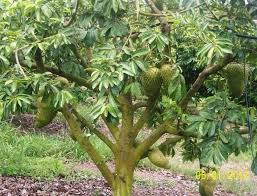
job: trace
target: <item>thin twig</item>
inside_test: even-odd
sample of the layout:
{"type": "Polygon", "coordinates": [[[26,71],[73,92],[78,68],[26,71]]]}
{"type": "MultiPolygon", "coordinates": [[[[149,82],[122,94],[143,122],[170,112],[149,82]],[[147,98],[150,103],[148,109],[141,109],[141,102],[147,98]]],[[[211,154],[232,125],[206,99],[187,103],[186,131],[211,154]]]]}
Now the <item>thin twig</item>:
{"type": "MultiPolygon", "coordinates": [[[[159,20],[161,24],[161,31],[164,33],[169,33],[170,31],[170,25],[168,21],[167,21],[165,17],[160,17],[159,20]]],[[[151,0],[145,0],[145,1],[151,9],[154,12],[152,13],[159,14],[161,15],[162,13],[156,6],[154,2],[151,0]]]]}
{"type": "Polygon", "coordinates": [[[18,48],[15,52],[15,57],[17,65],[20,70],[21,74],[23,75],[26,80],[27,78],[27,76],[24,71],[20,63],[18,54],[19,50],[18,48]]]}
{"type": "Polygon", "coordinates": [[[75,8],[72,14],[72,15],[67,23],[68,24],[64,24],[64,27],[67,27],[71,25],[76,18],[77,13],[79,5],[79,0],[76,0],[75,4],[75,8]]]}
{"type": "MultiPolygon", "coordinates": [[[[162,14],[152,13],[144,12],[140,11],[139,14],[146,16],[150,16],[163,17],[170,16],[174,16],[174,14],[168,14],[170,13],[162,14]]],[[[198,5],[187,9],[176,12],[174,13],[176,14],[180,14],[190,11],[194,9],[196,9],[204,5],[206,5],[206,3],[202,3],[198,5]]]]}

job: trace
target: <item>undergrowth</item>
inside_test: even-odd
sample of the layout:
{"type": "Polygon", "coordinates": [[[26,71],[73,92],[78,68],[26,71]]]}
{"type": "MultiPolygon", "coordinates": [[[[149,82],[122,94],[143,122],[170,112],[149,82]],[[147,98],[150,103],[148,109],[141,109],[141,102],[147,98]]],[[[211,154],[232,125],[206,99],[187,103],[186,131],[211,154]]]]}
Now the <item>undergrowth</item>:
{"type": "MultiPolygon", "coordinates": [[[[0,175],[6,175],[10,176],[14,175],[23,176],[28,176],[40,178],[53,178],[59,176],[65,176],[70,174],[71,169],[67,163],[74,162],[82,162],[90,160],[88,156],[79,145],[68,137],[60,136],[45,135],[41,133],[31,133],[23,134],[6,123],[0,123],[0,175]]],[[[105,146],[106,145],[94,136],[90,136],[91,141],[106,160],[111,159],[111,151],[105,146]]]]}

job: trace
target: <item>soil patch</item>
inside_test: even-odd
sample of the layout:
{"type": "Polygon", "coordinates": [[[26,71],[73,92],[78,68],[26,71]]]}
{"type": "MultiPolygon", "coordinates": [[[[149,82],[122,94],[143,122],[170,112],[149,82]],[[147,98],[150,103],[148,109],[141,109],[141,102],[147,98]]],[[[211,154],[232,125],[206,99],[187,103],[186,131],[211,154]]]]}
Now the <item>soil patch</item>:
{"type": "MultiPolygon", "coordinates": [[[[84,196],[111,196],[111,190],[102,178],[89,179],[85,180],[75,181],[68,181],[61,179],[57,179],[53,181],[40,181],[36,180],[26,177],[0,177],[0,195],[3,196],[68,196],[66,195],[73,196],[79,195],[84,196]]],[[[199,196],[194,183],[183,178],[180,177],[175,179],[177,183],[176,187],[166,187],[159,185],[156,187],[145,187],[141,185],[135,185],[133,196],[182,196],[199,196]]],[[[217,196],[231,196],[234,194],[224,192],[218,188],[215,194],[217,196]]],[[[173,178],[173,176],[169,176],[169,178],[173,178]]]]}
{"type": "Polygon", "coordinates": [[[42,128],[39,128],[35,127],[35,116],[31,114],[22,114],[20,115],[15,115],[9,118],[8,121],[10,123],[16,127],[20,130],[25,133],[28,132],[34,132],[52,134],[58,134],[62,135],[66,132],[67,128],[67,127],[66,123],[61,121],[55,120],[48,125],[42,128]]]}

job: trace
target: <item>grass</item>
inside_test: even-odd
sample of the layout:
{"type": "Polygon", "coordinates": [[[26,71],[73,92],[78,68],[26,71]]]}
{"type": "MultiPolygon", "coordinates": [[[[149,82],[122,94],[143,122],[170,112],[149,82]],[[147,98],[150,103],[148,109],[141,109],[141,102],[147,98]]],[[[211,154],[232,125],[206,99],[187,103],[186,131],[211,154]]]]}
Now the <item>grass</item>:
{"type": "MultiPolygon", "coordinates": [[[[257,195],[256,181],[253,180],[253,175],[250,170],[250,166],[252,158],[250,151],[235,157],[234,155],[230,156],[228,161],[221,168],[221,178],[219,182],[224,189],[229,192],[237,193],[239,195],[246,195],[247,193],[251,193],[257,195]],[[229,179],[228,173],[231,172],[233,173],[238,172],[242,172],[247,171],[245,170],[249,171],[250,177],[242,180],[238,180],[234,179],[234,180],[229,179]]],[[[170,170],[175,173],[182,174],[186,176],[191,179],[196,180],[196,176],[195,175],[197,171],[199,171],[199,161],[189,162],[183,162],[182,159],[181,151],[180,147],[177,147],[175,156],[170,159],[171,165],[170,170]]],[[[148,159],[143,159],[145,160],[140,161],[139,166],[142,167],[149,168],[153,170],[159,170],[161,169],[150,163],[148,159]]],[[[144,183],[147,184],[147,180],[146,179],[144,183]]],[[[148,184],[152,184],[150,181],[148,184]]],[[[143,180],[138,180],[141,181],[143,180]]]]}
{"type": "MultiPolygon", "coordinates": [[[[234,155],[230,156],[228,161],[222,166],[220,171],[221,177],[222,178],[218,181],[224,189],[229,192],[237,193],[239,195],[246,195],[246,193],[252,193],[256,195],[257,195],[257,192],[256,181],[253,180],[253,175],[250,170],[250,166],[252,159],[251,154],[250,152],[246,152],[246,153],[235,156],[234,155]],[[236,179],[230,180],[228,174],[230,172],[234,173],[239,172],[245,172],[247,169],[248,173],[249,171],[250,177],[242,180],[236,179]]],[[[182,160],[181,149],[178,147],[176,151],[178,153],[173,157],[171,159],[171,169],[173,172],[182,174],[192,179],[196,180],[196,179],[195,175],[198,170],[199,172],[199,163],[198,161],[190,162],[183,162],[182,160]]]]}
{"type": "MultiPolygon", "coordinates": [[[[35,178],[52,179],[59,176],[72,180],[95,178],[101,175],[95,171],[91,171],[87,168],[74,172],[73,166],[81,162],[87,161],[90,159],[79,146],[79,145],[68,137],[58,135],[54,136],[50,135],[45,135],[41,133],[31,133],[23,134],[6,123],[2,123],[0,126],[0,175],[17,176],[30,176],[35,178]]],[[[197,161],[193,162],[182,162],[181,150],[178,146],[176,150],[177,154],[171,158],[171,171],[182,174],[192,179],[195,179],[195,174],[199,168],[199,164],[197,161]]],[[[231,191],[240,195],[244,195],[245,192],[257,194],[257,188],[251,178],[244,180],[230,180],[225,178],[220,181],[223,188],[228,191],[231,191]]],[[[245,169],[249,169],[251,158],[250,153],[246,153],[238,156],[231,156],[229,161],[222,167],[221,172],[236,171],[241,171],[245,169]]],[[[106,161],[112,159],[111,153],[104,143],[95,137],[91,135],[90,140],[105,159],[106,161]]],[[[136,184],[149,187],[154,187],[158,185],[153,180],[147,179],[141,179],[137,177],[135,181],[136,184]]],[[[145,167],[154,170],[161,170],[154,166],[146,159],[139,162],[139,167],[145,167]]],[[[170,186],[176,186],[172,183],[167,185],[170,186]]]]}
{"type": "MultiPolygon", "coordinates": [[[[80,148],[78,144],[70,139],[63,136],[50,136],[42,134],[29,133],[25,135],[20,133],[9,125],[3,122],[0,126],[0,175],[15,175],[36,177],[43,178],[53,178],[59,176],[65,176],[70,174],[71,170],[68,163],[71,162],[81,162],[89,160],[89,158],[85,152],[80,148]]],[[[106,160],[111,159],[111,152],[105,145],[105,144],[95,137],[93,135],[90,139],[106,160]]]]}

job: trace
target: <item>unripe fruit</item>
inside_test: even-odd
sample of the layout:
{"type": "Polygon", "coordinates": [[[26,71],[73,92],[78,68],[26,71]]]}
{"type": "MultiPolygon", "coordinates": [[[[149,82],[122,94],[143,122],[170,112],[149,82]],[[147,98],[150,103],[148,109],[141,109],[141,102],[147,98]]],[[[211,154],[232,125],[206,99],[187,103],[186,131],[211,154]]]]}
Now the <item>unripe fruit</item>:
{"type": "Polygon", "coordinates": [[[249,72],[249,66],[247,65],[245,65],[245,71],[244,69],[244,65],[236,63],[231,63],[226,67],[225,72],[226,77],[229,90],[233,97],[239,97],[243,94],[245,87],[245,80],[249,79],[248,78],[249,72]]]}
{"type": "Polygon", "coordinates": [[[163,83],[163,93],[166,94],[168,93],[168,89],[171,81],[171,79],[174,73],[174,68],[171,67],[173,66],[169,64],[166,64],[162,65],[160,70],[161,76],[163,83]]]}
{"type": "Polygon", "coordinates": [[[152,163],[157,166],[161,168],[169,169],[171,167],[170,163],[169,158],[164,156],[164,154],[158,149],[160,148],[154,148],[150,153],[149,151],[148,157],[151,162],[152,163]]]}
{"type": "Polygon", "coordinates": [[[50,97],[48,97],[47,100],[43,101],[42,98],[39,98],[37,101],[37,106],[36,123],[36,127],[41,128],[49,124],[55,117],[57,113],[56,109],[50,104],[50,97]]]}
{"type": "Polygon", "coordinates": [[[155,67],[150,67],[149,69],[144,72],[143,73],[141,77],[141,82],[146,96],[151,97],[155,96],[159,91],[161,86],[162,80],[161,78],[159,69],[155,67]]]}
{"type": "Polygon", "coordinates": [[[199,191],[201,195],[202,196],[213,196],[214,191],[217,184],[217,180],[213,178],[213,176],[209,173],[207,173],[204,179],[200,179],[199,190],[199,191]]]}

